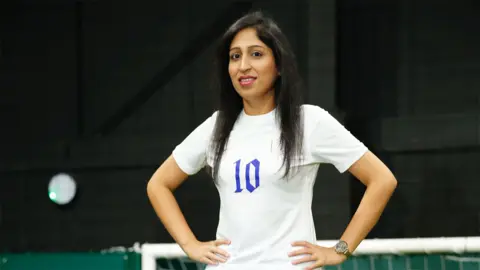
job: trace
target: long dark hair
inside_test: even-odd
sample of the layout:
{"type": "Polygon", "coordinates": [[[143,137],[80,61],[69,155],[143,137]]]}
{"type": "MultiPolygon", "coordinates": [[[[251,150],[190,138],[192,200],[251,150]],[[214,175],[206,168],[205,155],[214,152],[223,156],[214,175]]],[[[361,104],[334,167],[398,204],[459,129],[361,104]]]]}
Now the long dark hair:
{"type": "Polygon", "coordinates": [[[284,177],[288,175],[295,160],[302,156],[303,140],[303,123],[300,110],[302,99],[301,95],[302,85],[296,62],[295,56],[286,37],[273,19],[264,15],[262,12],[256,11],[243,16],[230,26],[221,39],[216,56],[216,84],[220,93],[217,118],[212,139],[212,150],[214,155],[212,176],[215,181],[217,179],[220,163],[229,138],[230,133],[243,107],[243,100],[233,87],[228,71],[229,61],[229,51],[231,43],[236,34],[245,28],[252,28],[256,30],[258,38],[270,48],[273,52],[277,67],[280,75],[274,84],[274,89],[276,112],[276,118],[279,122],[281,131],[280,140],[280,145],[283,155],[283,165],[285,169],[284,177]]]}

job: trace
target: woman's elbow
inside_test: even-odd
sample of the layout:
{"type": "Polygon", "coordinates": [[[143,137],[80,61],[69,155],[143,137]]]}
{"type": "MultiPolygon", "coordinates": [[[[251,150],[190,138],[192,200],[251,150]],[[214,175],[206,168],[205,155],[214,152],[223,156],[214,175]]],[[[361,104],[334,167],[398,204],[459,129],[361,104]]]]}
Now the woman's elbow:
{"type": "Polygon", "coordinates": [[[388,174],[388,175],[381,177],[378,181],[374,181],[377,183],[381,185],[383,189],[387,192],[393,193],[396,189],[398,185],[398,182],[396,178],[393,174],[388,174]]]}
{"type": "Polygon", "coordinates": [[[152,178],[147,182],[146,189],[147,196],[150,198],[152,198],[156,192],[154,191],[157,190],[158,184],[156,180],[152,178]]]}
{"type": "Polygon", "coordinates": [[[153,179],[149,179],[147,182],[146,189],[148,194],[149,194],[153,191],[155,183],[153,182],[156,181],[152,178],[153,179]]]}

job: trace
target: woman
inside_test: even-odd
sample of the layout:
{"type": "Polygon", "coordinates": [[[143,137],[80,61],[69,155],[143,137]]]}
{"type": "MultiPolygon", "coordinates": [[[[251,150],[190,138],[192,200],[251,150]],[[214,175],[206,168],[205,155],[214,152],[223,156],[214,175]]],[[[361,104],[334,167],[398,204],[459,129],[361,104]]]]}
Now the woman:
{"type": "Polygon", "coordinates": [[[174,239],[191,259],[208,264],[207,269],[250,270],[314,269],[326,265],[341,264],[357,247],[376,223],[397,184],[395,178],[386,166],[327,112],[318,106],[301,104],[299,78],[293,53],[284,35],[274,22],[257,11],[242,17],[230,27],[223,37],[218,54],[218,77],[221,101],[219,109],[199,126],[181,143],[174,149],[172,154],[153,175],[148,184],[148,196],[158,216],[174,239]],[[347,170],[367,186],[366,192],[352,220],[334,247],[321,247],[316,245],[316,238],[311,209],[312,191],[318,167],[322,163],[332,163],[341,173],[347,170]],[[221,202],[217,239],[209,242],[199,242],[190,229],[172,193],[182,182],[203,168],[209,168],[219,193],[221,202]]]}

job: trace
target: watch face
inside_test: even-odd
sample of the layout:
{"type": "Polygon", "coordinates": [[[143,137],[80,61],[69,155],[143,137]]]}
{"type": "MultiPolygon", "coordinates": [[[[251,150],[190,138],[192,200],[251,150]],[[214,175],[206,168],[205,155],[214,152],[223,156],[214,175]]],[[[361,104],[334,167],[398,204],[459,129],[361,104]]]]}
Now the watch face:
{"type": "Polygon", "coordinates": [[[340,241],[340,243],[339,241],[335,247],[336,252],[346,254],[344,253],[348,252],[348,246],[346,242],[342,241],[340,241]]]}

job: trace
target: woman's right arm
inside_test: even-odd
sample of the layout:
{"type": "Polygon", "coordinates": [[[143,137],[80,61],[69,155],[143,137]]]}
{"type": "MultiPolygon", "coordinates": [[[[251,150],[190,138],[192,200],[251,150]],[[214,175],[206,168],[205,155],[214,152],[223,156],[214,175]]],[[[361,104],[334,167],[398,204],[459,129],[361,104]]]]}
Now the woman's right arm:
{"type": "Polygon", "coordinates": [[[196,241],[196,239],[185,219],[173,194],[173,191],[177,189],[188,177],[179,167],[171,155],[156,171],[148,182],[147,189],[147,193],[151,203],[157,215],[174,240],[181,246],[196,241]]]}
{"type": "Polygon", "coordinates": [[[226,240],[219,240],[208,242],[199,242],[188,225],[173,194],[174,191],[188,178],[188,174],[182,171],[171,155],[156,171],[148,182],[147,189],[147,193],[150,201],[157,215],[171,236],[190,258],[208,264],[215,264],[218,262],[223,262],[226,260],[216,255],[219,254],[226,258],[229,255],[223,250],[217,247],[218,245],[230,243],[226,240]]]}

